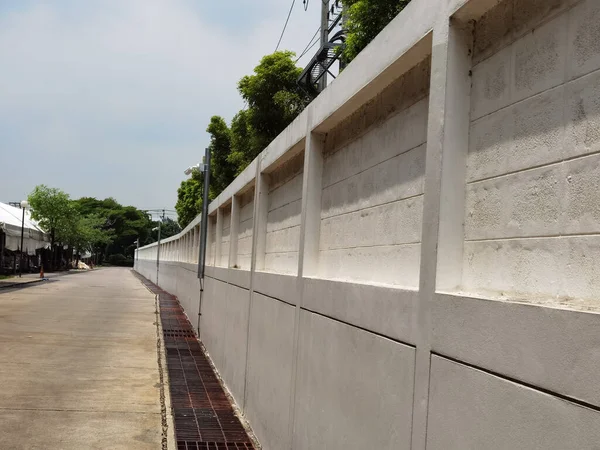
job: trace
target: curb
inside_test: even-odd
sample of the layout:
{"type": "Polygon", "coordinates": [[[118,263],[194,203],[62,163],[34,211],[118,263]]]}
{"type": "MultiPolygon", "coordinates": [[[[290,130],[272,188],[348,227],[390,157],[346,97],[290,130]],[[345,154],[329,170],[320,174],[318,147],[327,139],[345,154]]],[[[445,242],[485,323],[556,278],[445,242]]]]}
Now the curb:
{"type": "Polygon", "coordinates": [[[5,289],[19,287],[25,287],[32,284],[41,282],[46,280],[48,279],[38,279],[30,281],[4,285],[0,285],[0,290],[5,289]]]}

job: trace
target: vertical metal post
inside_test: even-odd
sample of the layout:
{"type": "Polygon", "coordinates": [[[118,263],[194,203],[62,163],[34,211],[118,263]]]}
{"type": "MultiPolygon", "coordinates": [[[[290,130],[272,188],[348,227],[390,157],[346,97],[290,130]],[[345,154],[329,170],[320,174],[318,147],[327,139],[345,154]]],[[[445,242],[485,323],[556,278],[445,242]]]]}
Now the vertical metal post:
{"type": "Polygon", "coordinates": [[[22,207],[22,226],[21,233],[20,254],[19,273],[19,277],[22,277],[23,257],[23,253],[24,235],[24,227],[25,211],[25,207],[22,207]]]}
{"type": "Polygon", "coordinates": [[[156,272],[156,283],[157,287],[159,284],[158,279],[159,281],[159,274],[160,254],[160,250],[161,230],[161,222],[159,219],[158,230],[157,253],[156,272]]]}
{"type": "Polygon", "coordinates": [[[204,173],[204,178],[203,201],[202,207],[201,230],[199,253],[198,276],[199,279],[204,279],[206,256],[207,238],[208,216],[209,191],[210,181],[210,149],[206,148],[205,152],[204,173]]]}
{"type": "MultiPolygon", "coordinates": [[[[327,43],[329,39],[329,34],[328,30],[329,26],[329,0],[321,0],[321,18],[320,41],[321,47],[327,43]]],[[[325,72],[319,81],[319,92],[323,91],[327,85],[327,75],[325,72]]]]}

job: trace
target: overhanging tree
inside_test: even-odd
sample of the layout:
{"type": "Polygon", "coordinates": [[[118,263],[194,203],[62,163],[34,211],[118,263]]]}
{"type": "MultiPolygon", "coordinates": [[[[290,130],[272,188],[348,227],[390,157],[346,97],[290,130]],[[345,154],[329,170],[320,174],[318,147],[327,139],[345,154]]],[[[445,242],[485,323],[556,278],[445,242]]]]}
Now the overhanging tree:
{"type": "Polygon", "coordinates": [[[385,27],[394,18],[410,3],[410,0],[343,0],[345,11],[346,19],[344,27],[347,33],[343,55],[344,60],[347,64],[354,59],[385,27]]]}

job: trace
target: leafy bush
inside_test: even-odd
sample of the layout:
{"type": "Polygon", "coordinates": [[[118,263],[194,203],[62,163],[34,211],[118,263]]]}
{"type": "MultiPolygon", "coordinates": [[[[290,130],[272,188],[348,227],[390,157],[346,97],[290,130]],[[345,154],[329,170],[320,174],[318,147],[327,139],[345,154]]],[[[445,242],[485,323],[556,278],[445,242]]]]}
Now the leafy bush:
{"type": "Polygon", "coordinates": [[[113,254],[108,257],[108,263],[115,266],[118,266],[133,267],[133,262],[134,264],[133,258],[124,256],[123,254],[113,254]]]}

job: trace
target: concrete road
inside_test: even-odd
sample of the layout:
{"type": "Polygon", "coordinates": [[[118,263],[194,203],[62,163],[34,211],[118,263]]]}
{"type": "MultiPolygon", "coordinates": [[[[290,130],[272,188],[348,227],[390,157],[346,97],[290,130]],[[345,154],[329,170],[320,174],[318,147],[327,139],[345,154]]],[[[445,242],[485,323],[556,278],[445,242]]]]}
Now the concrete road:
{"type": "Polygon", "coordinates": [[[162,427],[155,305],[154,297],[131,273],[129,269],[111,268],[59,277],[54,281],[35,284],[23,289],[0,293],[0,449],[160,449],[162,427]]]}

